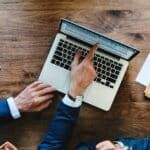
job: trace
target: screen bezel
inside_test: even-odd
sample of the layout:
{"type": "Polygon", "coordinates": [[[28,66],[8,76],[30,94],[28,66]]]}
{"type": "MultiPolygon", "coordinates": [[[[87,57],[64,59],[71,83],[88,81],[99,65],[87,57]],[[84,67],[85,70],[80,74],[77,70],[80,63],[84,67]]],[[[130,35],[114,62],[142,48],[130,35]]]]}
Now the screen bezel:
{"type": "MultiPolygon", "coordinates": [[[[103,50],[107,53],[114,55],[118,58],[118,57],[123,59],[126,60],[130,61],[132,59],[140,52],[139,50],[133,47],[127,45],[121,42],[108,37],[104,35],[93,30],[78,24],[66,19],[62,18],[60,22],[59,31],[59,32],[71,37],[81,41],[85,43],[87,42],[85,41],[80,40],[82,39],[77,39],[77,38],[67,34],[67,33],[62,32],[61,29],[62,24],[64,21],[80,27],[88,31],[92,32],[101,36],[117,43],[133,49],[133,53],[128,59],[112,53],[104,49],[103,50]]],[[[87,44],[93,46],[89,43],[87,43],[87,44]]]]}

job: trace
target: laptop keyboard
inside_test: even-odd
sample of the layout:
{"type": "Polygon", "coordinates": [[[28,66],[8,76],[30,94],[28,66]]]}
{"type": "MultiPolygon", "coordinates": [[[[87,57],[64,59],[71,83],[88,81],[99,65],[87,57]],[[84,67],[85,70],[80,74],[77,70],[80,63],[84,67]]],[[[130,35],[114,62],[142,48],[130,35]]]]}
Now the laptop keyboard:
{"type": "MultiPolygon", "coordinates": [[[[118,62],[108,58],[108,57],[103,56],[96,54],[95,53],[94,60],[94,65],[97,75],[95,81],[104,85],[108,87],[113,88],[117,80],[123,65],[120,63],[118,63],[118,62]]],[[[76,52],[79,50],[82,52],[81,59],[84,59],[87,54],[90,51],[86,49],[85,49],[74,44],[69,42],[62,39],[60,39],[59,44],[58,42],[57,48],[55,52],[51,61],[51,63],[52,63],[65,69],[70,70],[71,70],[71,63],[73,60],[76,52]]]]}

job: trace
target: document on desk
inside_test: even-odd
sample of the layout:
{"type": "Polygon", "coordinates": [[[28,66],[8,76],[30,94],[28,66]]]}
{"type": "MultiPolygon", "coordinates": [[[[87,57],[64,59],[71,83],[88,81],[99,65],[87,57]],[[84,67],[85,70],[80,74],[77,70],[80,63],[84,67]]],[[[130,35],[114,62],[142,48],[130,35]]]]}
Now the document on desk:
{"type": "Polygon", "coordinates": [[[136,81],[143,85],[147,86],[150,82],[150,52],[144,64],[141,69],[141,70],[138,75],[136,79],[136,81]]]}

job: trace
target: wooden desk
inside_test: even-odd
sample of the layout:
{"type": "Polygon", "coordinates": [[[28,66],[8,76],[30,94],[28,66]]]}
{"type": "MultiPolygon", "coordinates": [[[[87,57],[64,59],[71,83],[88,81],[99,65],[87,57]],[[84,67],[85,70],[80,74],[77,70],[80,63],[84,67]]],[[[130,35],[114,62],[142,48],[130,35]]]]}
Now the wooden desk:
{"type": "MultiPolygon", "coordinates": [[[[140,86],[139,84],[135,83],[135,79],[149,51],[150,45],[150,5],[149,0],[126,0],[122,1],[118,0],[73,0],[57,0],[53,1],[47,0],[1,0],[0,3],[0,97],[4,97],[14,95],[14,97],[17,93],[31,82],[37,79],[48,52],[49,46],[58,29],[60,18],[64,17],[91,28],[106,35],[138,48],[141,52],[135,59],[130,62],[129,68],[122,84],[112,108],[110,112],[105,112],[85,104],[83,105],[77,127],[69,146],[69,150],[74,148],[80,141],[93,139],[97,138],[101,140],[108,139],[113,139],[122,136],[128,136],[139,137],[150,136],[150,102],[144,101],[143,94],[144,87],[140,86]]],[[[52,117],[56,110],[57,101],[47,110],[41,113],[35,114],[26,114],[20,120],[10,122],[0,123],[0,144],[7,140],[11,141],[18,146],[19,150],[31,150],[35,149],[47,128],[52,117]]]]}

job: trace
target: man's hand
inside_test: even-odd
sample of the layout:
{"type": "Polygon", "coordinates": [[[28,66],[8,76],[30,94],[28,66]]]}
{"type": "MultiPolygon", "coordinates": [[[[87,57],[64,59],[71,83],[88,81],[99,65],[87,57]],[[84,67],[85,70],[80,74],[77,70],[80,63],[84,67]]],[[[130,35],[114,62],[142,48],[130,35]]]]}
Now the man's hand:
{"type": "Polygon", "coordinates": [[[70,87],[69,94],[74,97],[83,95],[83,94],[85,90],[91,83],[95,78],[96,76],[96,72],[93,66],[93,60],[94,54],[98,47],[98,44],[96,44],[90,51],[86,57],[82,62],[80,62],[80,58],[81,54],[80,52],[76,52],[78,53],[76,54],[73,62],[72,61],[71,74],[71,83],[70,87]]]}
{"type": "Polygon", "coordinates": [[[17,149],[14,145],[9,142],[5,142],[1,147],[0,145],[0,150],[17,150],[17,149]]]}
{"type": "Polygon", "coordinates": [[[14,99],[18,109],[22,112],[37,112],[42,110],[48,107],[52,102],[52,97],[53,99],[55,89],[51,86],[47,84],[45,84],[39,81],[37,81],[31,84],[25,89],[14,99]]]}
{"type": "Polygon", "coordinates": [[[105,141],[98,143],[96,146],[96,150],[123,150],[125,149],[121,146],[117,144],[114,144],[110,141],[105,141]]]}
{"type": "Polygon", "coordinates": [[[149,98],[150,98],[150,83],[146,88],[144,92],[146,97],[149,98]]]}

